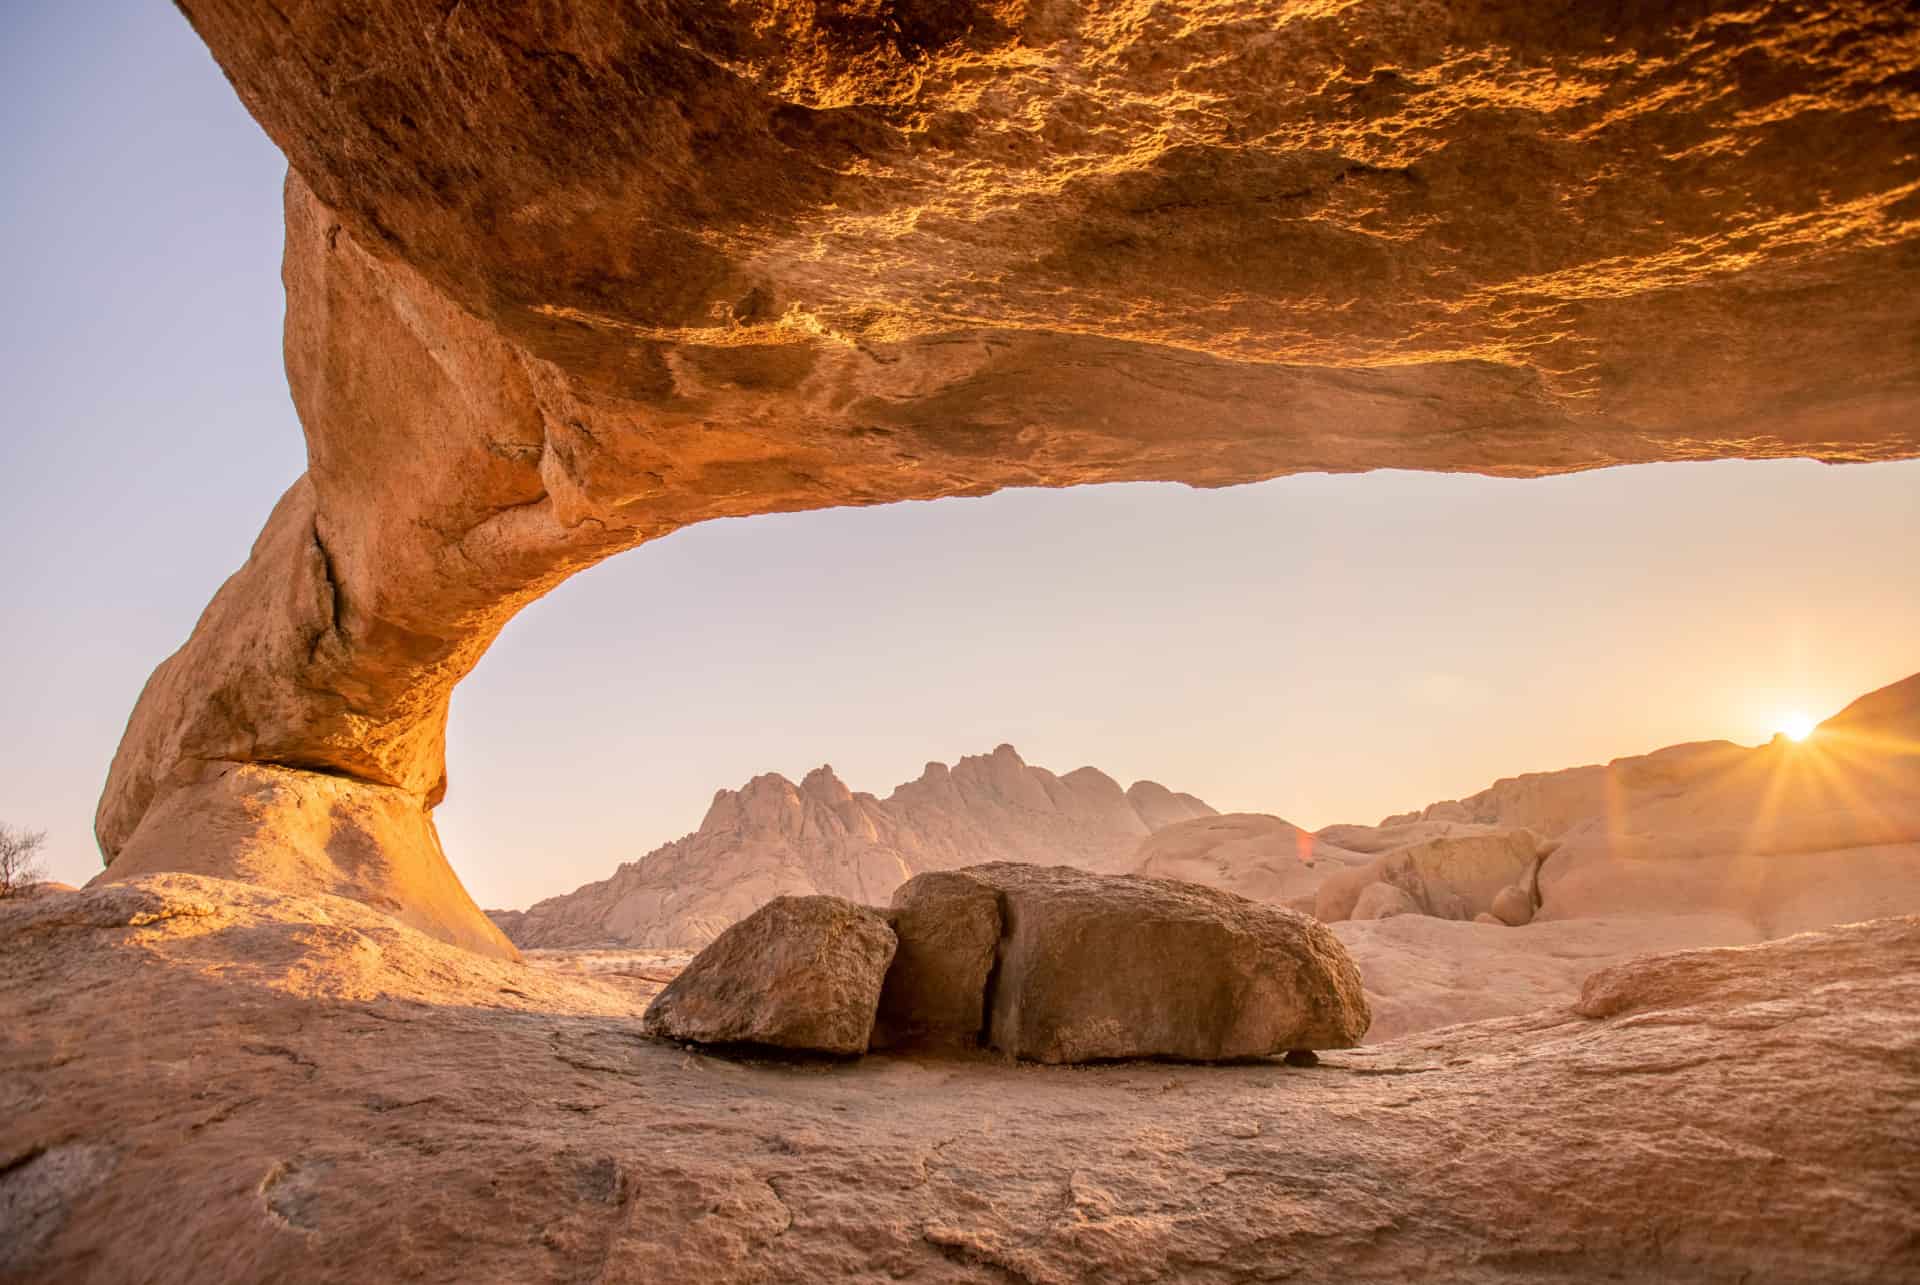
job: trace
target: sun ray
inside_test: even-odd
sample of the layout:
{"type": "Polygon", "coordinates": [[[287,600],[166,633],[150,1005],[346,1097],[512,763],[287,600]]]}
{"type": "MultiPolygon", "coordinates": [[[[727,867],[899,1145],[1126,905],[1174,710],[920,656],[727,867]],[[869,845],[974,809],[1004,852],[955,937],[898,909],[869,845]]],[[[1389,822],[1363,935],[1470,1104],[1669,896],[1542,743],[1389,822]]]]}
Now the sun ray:
{"type": "Polygon", "coordinates": [[[1804,742],[1815,730],[1817,725],[1816,720],[1803,712],[1795,712],[1786,715],[1779,720],[1777,732],[1795,742],[1804,742]]]}
{"type": "Polygon", "coordinates": [[[1603,785],[1604,830],[1606,838],[1606,855],[1608,859],[1617,859],[1624,854],[1628,806],[1626,789],[1613,765],[1609,764],[1605,770],[1603,785]]]}
{"type": "Polygon", "coordinates": [[[1767,840],[1774,830],[1783,798],[1792,787],[1792,777],[1801,757],[1798,752],[1783,754],[1773,747],[1763,747],[1753,753],[1766,756],[1755,761],[1766,774],[1759,802],[1755,809],[1747,831],[1747,839],[1742,851],[1749,853],[1764,851],[1768,845],[1767,840]]]}
{"type": "Polygon", "coordinates": [[[1865,822],[1860,832],[1849,834],[1853,846],[1911,841],[1917,832],[1913,825],[1919,818],[1904,817],[1886,806],[1889,801],[1863,789],[1859,777],[1863,775],[1874,777],[1885,771],[1885,766],[1866,756],[1843,760],[1823,747],[1808,757],[1808,768],[1825,790],[1839,800],[1842,811],[1865,822]]]}

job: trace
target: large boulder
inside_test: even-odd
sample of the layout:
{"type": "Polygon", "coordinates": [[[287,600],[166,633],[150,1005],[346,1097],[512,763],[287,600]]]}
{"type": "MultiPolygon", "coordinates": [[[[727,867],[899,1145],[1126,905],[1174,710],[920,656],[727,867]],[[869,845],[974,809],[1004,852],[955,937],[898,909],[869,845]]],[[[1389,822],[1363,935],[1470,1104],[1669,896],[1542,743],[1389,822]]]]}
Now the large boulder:
{"type": "Polygon", "coordinates": [[[873,1040],[874,1047],[907,1046],[961,1048],[976,1045],[985,1025],[985,1000],[1001,935],[1002,919],[998,894],[985,884],[958,872],[929,872],[909,880],[892,894],[890,920],[899,944],[882,991],[873,1040]]]}
{"type": "Polygon", "coordinates": [[[1004,918],[987,1019],[988,1043],[1010,1056],[1050,1063],[1152,1057],[1213,1061],[1257,1057],[1297,1049],[1351,1047],[1361,1040],[1371,1019],[1357,969],[1333,934],[1310,917],[1199,885],[1133,876],[1102,877],[1071,868],[992,863],[963,872],[998,893],[1004,918]]]}
{"type": "Polygon", "coordinates": [[[1524,885],[1514,884],[1501,889],[1491,901],[1491,916],[1509,926],[1520,927],[1530,922],[1537,907],[1533,897],[1524,885]]]}
{"type": "Polygon", "coordinates": [[[1408,894],[1397,885],[1385,882],[1376,882],[1364,888],[1355,902],[1350,919],[1363,921],[1384,919],[1404,914],[1420,914],[1421,909],[1408,894]]]}
{"type": "Polygon", "coordinates": [[[896,948],[895,935],[879,912],[830,896],[779,897],[719,935],[652,1001],[642,1021],[649,1034],[706,1044],[747,1044],[841,1055],[866,1053],[884,978],[896,948]]]}

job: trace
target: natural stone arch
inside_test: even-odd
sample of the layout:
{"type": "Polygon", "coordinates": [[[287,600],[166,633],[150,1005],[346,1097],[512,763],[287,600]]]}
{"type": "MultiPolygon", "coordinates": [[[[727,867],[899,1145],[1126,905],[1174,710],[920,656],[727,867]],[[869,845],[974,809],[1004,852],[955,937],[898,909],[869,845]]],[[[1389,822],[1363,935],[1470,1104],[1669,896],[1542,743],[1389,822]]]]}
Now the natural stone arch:
{"type": "Polygon", "coordinates": [[[1301,471],[1405,467],[1529,475],[1648,460],[1783,456],[1860,460],[1920,456],[1920,94],[1910,76],[1920,23],[1909,6],[1488,4],[1407,14],[1400,3],[1262,0],[1196,9],[1113,0],[727,6],[583,0],[529,12],[470,3],[194,0],[182,6],[292,166],[287,188],[287,368],[310,459],[239,570],[143,693],[111,770],[96,825],[111,877],[182,867],[358,896],[455,942],[508,953],[441,855],[429,813],[445,792],[444,728],[449,695],[514,612],[597,559],[709,518],[1123,479],[1226,485],[1301,471]]]}

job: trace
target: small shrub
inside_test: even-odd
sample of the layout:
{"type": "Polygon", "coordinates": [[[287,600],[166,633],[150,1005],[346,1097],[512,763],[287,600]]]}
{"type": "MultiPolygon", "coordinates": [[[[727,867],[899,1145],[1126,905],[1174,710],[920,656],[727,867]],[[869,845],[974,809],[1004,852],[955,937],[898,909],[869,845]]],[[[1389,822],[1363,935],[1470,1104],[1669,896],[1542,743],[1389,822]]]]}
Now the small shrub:
{"type": "Polygon", "coordinates": [[[46,878],[40,853],[45,841],[45,831],[26,831],[0,822],[0,898],[20,895],[46,878]]]}

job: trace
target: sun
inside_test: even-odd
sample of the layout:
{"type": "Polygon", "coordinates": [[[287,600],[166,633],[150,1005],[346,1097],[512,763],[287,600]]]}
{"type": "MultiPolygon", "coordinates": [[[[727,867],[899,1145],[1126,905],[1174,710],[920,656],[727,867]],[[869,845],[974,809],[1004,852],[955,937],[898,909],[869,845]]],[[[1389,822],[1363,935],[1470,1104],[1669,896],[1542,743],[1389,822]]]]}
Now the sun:
{"type": "Polygon", "coordinates": [[[1816,723],[1812,717],[1799,712],[1795,712],[1782,717],[1777,724],[1777,732],[1796,742],[1804,741],[1815,729],[1816,723]]]}

